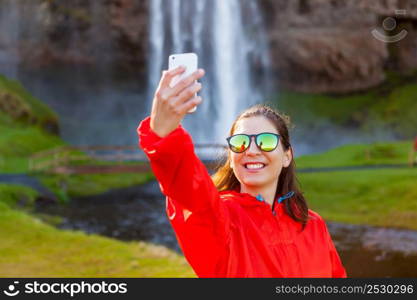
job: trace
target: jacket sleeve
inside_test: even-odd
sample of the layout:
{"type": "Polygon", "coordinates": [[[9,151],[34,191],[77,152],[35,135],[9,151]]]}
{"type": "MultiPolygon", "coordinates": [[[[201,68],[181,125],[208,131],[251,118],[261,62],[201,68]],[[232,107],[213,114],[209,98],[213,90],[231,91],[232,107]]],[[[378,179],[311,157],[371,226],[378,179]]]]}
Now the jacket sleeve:
{"type": "Polygon", "coordinates": [[[180,246],[186,258],[199,277],[214,277],[220,273],[221,264],[220,262],[227,239],[228,217],[227,211],[220,199],[219,194],[205,166],[195,154],[191,137],[181,125],[164,138],[160,137],[150,129],[150,117],[146,117],[140,124],[137,130],[139,137],[139,144],[149,159],[153,171],[160,185],[162,193],[166,195],[166,212],[173,228],[180,246]]]}
{"type": "Polygon", "coordinates": [[[324,225],[325,235],[327,236],[328,246],[331,263],[331,268],[332,278],[346,278],[347,276],[346,271],[342,263],[338,253],[335,247],[330,234],[327,227],[326,223],[323,221],[324,225]]]}

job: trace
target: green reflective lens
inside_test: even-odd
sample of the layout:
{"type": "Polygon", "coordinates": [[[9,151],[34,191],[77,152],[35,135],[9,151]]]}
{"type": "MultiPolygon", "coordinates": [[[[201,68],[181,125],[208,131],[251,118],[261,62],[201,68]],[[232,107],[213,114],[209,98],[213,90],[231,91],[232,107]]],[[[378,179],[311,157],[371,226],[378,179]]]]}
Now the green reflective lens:
{"type": "Polygon", "coordinates": [[[252,137],[255,137],[255,142],[258,148],[263,151],[268,152],[273,151],[277,147],[279,140],[279,135],[272,133],[261,133],[259,134],[250,135],[244,134],[240,134],[234,135],[228,138],[227,139],[229,146],[232,151],[237,153],[241,153],[245,151],[249,148],[251,141],[252,137]]]}
{"type": "Polygon", "coordinates": [[[270,133],[261,133],[263,134],[259,134],[256,139],[256,143],[261,150],[264,151],[268,152],[272,151],[276,148],[278,143],[278,136],[270,133]]]}
{"type": "Polygon", "coordinates": [[[241,134],[240,134],[232,136],[229,140],[229,144],[232,151],[239,153],[243,152],[248,148],[250,140],[249,136],[241,134]]]}

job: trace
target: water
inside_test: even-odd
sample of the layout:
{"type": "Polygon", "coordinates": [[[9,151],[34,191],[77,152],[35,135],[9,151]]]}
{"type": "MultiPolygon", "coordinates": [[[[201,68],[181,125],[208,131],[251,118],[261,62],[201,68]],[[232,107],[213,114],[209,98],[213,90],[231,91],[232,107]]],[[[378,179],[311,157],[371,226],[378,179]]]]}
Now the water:
{"type": "Polygon", "coordinates": [[[377,277],[375,278],[388,277],[396,278],[405,277],[417,277],[417,245],[417,231],[411,230],[354,225],[330,223],[328,226],[332,237],[349,277],[359,277],[364,278],[377,277]]]}
{"type": "Polygon", "coordinates": [[[15,1],[5,1],[0,10],[0,28],[8,28],[7,31],[2,30],[1,34],[0,55],[0,62],[1,70],[2,74],[7,76],[11,78],[16,78],[16,68],[18,61],[18,53],[16,47],[19,36],[19,22],[11,22],[11,20],[18,18],[19,14],[18,7],[15,1]]]}
{"type": "MultiPolygon", "coordinates": [[[[53,205],[39,205],[38,212],[62,216],[64,221],[59,225],[60,228],[81,230],[90,233],[103,235],[126,241],[141,240],[163,245],[181,253],[173,231],[165,214],[165,198],[160,192],[157,181],[153,181],[145,185],[112,191],[98,196],[73,199],[67,206],[53,205]]],[[[328,223],[328,228],[349,277],[417,277],[417,231],[333,223],[328,223]]]]}
{"type": "Polygon", "coordinates": [[[22,62],[21,55],[29,52],[34,55],[37,49],[35,45],[43,42],[42,30],[45,30],[40,21],[46,17],[47,13],[43,4],[37,0],[30,1],[18,0],[2,0],[0,3],[0,28],[2,29],[0,33],[0,74],[4,75],[10,78],[19,79],[19,69],[22,62]],[[24,38],[24,43],[21,42],[24,38]]]}
{"type": "Polygon", "coordinates": [[[63,217],[63,221],[59,226],[59,228],[80,230],[90,233],[99,234],[127,241],[134,240],[145,240],[156,244],[160,244],[180,252],[180,249],[177,243],[172,229],[167,218],[165,216],[165,199],[159,191],[159,184],[155,181],[149,184],[118,190],[114,190],[101,195],[71,199],[70,203],[66,205],[38,203],[37,212],[40,212],[63,217]]]}

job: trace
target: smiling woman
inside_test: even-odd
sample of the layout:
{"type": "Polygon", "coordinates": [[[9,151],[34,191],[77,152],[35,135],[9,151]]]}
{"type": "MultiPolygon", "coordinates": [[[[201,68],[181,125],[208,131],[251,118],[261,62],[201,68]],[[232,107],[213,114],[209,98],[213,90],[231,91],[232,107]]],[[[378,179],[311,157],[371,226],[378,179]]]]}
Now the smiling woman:
{"type": "Polygon", "coordinates": [[[261,105],[255,106],[242,113],[233,124],[230,133],[228,158],[212,178],[203,164],[195,153],[191,137],[180,124],[187,112],[203,100],[193,95],[202,87],[192,83],[204,75],[204,71],[198,71],[172,87],[168,85],[172,77],[184,71],[178,68],[164,73],[154,97],[151,115],[141,122],[138,128],[140,146],[147,154],[156,177],[160,183],[161,190],[166,196],[166,212],[184,255],[199,277],[346,277],[346,272],[341,262],[324,221],[318,214],[308,209],[306,202],[296,183],[293,154],[288,133],[287,119],[269,107],[261,105]]]}

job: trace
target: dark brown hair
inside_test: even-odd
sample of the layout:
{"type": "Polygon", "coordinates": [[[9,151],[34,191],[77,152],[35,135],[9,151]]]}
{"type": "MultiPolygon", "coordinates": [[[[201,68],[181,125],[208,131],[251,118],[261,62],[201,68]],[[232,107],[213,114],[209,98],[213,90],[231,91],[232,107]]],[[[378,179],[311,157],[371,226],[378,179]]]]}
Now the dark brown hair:
{"type": "MultiPolygon", "coordinates": [[[[279,195],[284,195],[291,191],[295,192],[293,197],[283,200],[286,214],[296,221],[302,223],[302,231],[305,227],[308,220],[308,205],[301,191],[300,191],[298,182],[295,171],[295,162],[293,158],[290,165],[282,169],[279,178],[275,198],[279,195]]],[[[251,117],[262,116],[268,119],[276,128],[280,135],[280,139],[285,152],[290,150],[293,155],[293,150],[290,143],[289,132],[290,121],[289,117],[264,104],[258,104],[247,109],[238,116],[232,125],[229,135],[233,135],[237,124],[240,120],[251,117]]],[[[227,157],[220,162],[215,173],[212,177],[214,184],[219,191],[240,189],[240,183],[236,177],[233,170],[230,166],[230,151],[229,149],[227,157]]]]}

